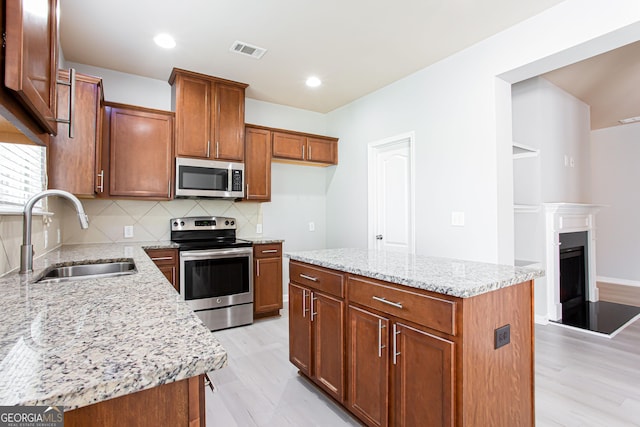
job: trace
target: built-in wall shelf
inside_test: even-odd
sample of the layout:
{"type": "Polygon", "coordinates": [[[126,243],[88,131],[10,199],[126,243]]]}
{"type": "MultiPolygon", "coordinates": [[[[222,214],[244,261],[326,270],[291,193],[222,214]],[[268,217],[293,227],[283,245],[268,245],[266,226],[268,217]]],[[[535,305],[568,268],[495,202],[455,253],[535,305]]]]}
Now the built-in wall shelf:
{"type": "Polygon", "coordinates": [[[513,159],[518,159],[522,158],[535,157],[539,155],[540,150],[533,147],[528,146],[519,143],[513,142],[512,145],[513,155],[513,159]]]}
{"type": "Polygon", "coordinates": [[[530,213],[535,213],[540,212],[540,205],[517,204],[516,204],[514,206],[514,213],[523,213],[521,214],[530,213]]]}

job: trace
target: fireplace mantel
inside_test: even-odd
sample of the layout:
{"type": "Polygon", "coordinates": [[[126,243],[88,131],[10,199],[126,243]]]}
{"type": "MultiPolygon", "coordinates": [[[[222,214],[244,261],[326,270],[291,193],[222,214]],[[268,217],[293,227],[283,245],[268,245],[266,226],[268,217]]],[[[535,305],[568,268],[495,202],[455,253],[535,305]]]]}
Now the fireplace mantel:
{"type": "Polygon", "coordinates": [[[548,320],[560,320],[562,316],[562,307],[560,301],[560,277],[559,273],[560,265],[559,256],[560,234],[587,231],[587,250],[585,256],[587,257],[588,269],[586,281],[587,285],[587,299],[594,302],[598,300],[598,294],[596,284],[596,265],[595,260],[596,252],[595,221],[595,214],[605,206],[601,205],[573,203],[544,203],[546,239],[546,269],[547,316],[548,320]]]}

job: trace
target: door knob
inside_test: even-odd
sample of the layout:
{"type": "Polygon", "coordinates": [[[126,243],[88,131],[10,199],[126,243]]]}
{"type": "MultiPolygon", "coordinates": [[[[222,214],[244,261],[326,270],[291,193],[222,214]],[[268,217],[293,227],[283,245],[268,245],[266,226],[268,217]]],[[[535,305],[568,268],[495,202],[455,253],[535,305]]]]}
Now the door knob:
{"type": "Polygon", "coordinates": [[[383,239],[383,235],[379,234],[375,236],[376,240],[381,240],[383,239]]]}

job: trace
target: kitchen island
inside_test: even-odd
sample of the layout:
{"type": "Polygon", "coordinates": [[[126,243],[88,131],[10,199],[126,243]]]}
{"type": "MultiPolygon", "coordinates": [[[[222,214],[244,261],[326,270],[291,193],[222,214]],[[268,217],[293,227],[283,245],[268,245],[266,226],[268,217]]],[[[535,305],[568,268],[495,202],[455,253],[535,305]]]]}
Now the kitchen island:
{"type": "Polygon", "coordinates": [[[174,289],[139,245],[101,244],[66,246],[43,255],[34,261],[34,272],[28,279],[13,272],[0,278],[0,285],[3,289],[3,301],[0,316],[0,405],[59,405],[65,407],[65,425],[81,412],[105,418],[104,405],[110,404],[124,414],[128,411],[142,411],[132,416],[142,418],[157,410],[152,405],[167,406],[158,416],[171,413],[185,416],[197,425],[204,425],[203,374],[226,366],[226,351],[174,289]],[[70,264],[85,260],[108,260],[132,258],[138,271],[130,275],[62,282],[35,282],[47,266],[70,264]],[[166,401],[167,396],[175,397],[175,401],[166,401]],[[131,404],[140,395],[139,403],[131,404]]]}
{"type": "Polygon", "coordinates": [[[533,426],[535,422],[534,399],[534,357],[533,280],[545,273],[541,270],[449,259],[355,249],[331,249],[286,253],[290,260],[289,308],[290,324],[290,360],[304,376],[366,424],[372,426],[445,426],[490,425],[533,426]]]}

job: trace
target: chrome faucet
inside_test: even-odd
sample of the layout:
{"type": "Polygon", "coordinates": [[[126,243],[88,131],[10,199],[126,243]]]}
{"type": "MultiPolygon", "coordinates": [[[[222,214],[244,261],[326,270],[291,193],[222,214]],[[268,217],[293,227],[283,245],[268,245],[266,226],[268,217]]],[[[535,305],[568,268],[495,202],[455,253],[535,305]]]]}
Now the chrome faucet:
{"type": "Polygon", "coordinates": [[[35,204],[42,198],[50,196],[57,196],[67,198],[74,204],[80,221],[80,225],[82,229],[87,229],[89,225],[88,218],[79,199],[69,192],[55,189],[51,189],[40,192],[31,197],[25,204],[23,214],[23,243],[21,247],[21,252],[20,267],[19,274],[27,274],[32,272],[33,262],[33,247],[31,243],[32,225],[32,211],[35,204]]]}

